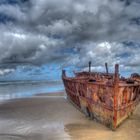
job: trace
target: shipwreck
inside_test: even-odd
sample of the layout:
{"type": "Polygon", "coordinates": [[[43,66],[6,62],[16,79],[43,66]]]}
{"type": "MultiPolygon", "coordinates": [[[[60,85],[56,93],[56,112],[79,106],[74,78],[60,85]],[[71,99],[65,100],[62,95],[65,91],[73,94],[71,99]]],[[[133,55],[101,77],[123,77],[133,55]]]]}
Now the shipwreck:
{"type": "Polygon", "coordinates": [[[67,98],[77,107],[84,113],[88,116],[114,130],[126,119],[131,115],[133,114],[133,112],[138,104],[140,100],[140,76],[137,75],[139,74],[132,74],[130,78],[128,78],[120,77],[119,70],[119,66],[117,63],[115,66],[115,72],[113,73],[109,73],[107,63],[105,63],[106,72],[105,73],[95,72],[91,72],[91,62],[89,62],[89,71],[87,72],[74,72],[75,77],[67,77],[65,71],[66,70],[62,70],[62,78],[65,88],[65,90],[67,94],[67,98]]]}

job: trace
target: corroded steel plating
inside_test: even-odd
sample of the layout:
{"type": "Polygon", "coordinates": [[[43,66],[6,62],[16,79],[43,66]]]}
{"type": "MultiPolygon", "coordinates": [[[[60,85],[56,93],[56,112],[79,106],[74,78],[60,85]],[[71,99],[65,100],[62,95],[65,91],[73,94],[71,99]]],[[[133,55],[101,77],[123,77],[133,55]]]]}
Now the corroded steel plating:
{"type": "Polygon", "coordinates": [[[136,73],[132,73],[134,74],[131,74],[131,79],[136,81],[140,82],[140,75],[136,73]]]}
{"type": "Polygon", "coordinates": [[[95,72],[91,72],[91,62],[89,62],[89,72],[74,72],[75,76],[76,77],[67,77],[65,73],[65,70],[62,71],[62,77],[67,95],[68,99],[73,103],[83,112],[88,116],[95,119],[100,122],[113,129],[113,130],[117,128],[122,122],[132,114],[137,105],[139,101],[140,95],[140,76],[136,80],[136,75],[133,74],[130,78],[126,79],[127,78],[120,78],[119,71],[119,66],[117,63],[115,66],[115,73],[109,73],[108,70],[107,63],[105,63],[106,71],[106,73],[95,72]]]}

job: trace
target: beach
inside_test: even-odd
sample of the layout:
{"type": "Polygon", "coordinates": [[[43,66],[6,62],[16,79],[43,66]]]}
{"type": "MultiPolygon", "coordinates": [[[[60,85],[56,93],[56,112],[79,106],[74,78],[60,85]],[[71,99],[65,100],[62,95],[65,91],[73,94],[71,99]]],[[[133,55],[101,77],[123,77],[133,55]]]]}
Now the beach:
{"type": "Polygon", "coordinates": [[[58,93],[52,94],[38,94],[27,98],[11,99],[7,100],[0,103],[0,140],[100,140],[98,139],[105,140],[139,140],[140,136],[140,104],[137,108],[132,116],[128,119],[115,131],[113,131],[103,125],[88,118],[71,104],[66,98],[65,93],[61,92],[63,93],[58,93]]]}

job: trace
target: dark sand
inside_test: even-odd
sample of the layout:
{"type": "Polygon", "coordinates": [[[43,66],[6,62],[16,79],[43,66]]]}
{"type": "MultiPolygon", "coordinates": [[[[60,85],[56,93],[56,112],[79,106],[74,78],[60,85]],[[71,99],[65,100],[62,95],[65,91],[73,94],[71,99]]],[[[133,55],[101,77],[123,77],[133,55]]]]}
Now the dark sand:
{"type": "Polygon", "coordinates": [[[0,104],[0,140],[140,140],[140,104],[137,108],[132,117],[127,120],[114,132],[102,125],[85,117],[85,116],[63,97],[65,96],[43,96],[43,93],[41,96],[37,96],[29,98],[11,100],[1,103],[0,104]]]}

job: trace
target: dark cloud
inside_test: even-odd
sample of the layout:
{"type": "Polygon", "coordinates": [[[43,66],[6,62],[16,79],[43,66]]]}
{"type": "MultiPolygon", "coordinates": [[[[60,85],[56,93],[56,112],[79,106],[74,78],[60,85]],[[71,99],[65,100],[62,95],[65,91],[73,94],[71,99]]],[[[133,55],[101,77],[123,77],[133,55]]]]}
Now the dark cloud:
{"type": "Polygon", "coordinates": [[[29,63],[35,65],[41,65],[47,63],[51,63],[55,62],[60,63],[64,62],[64,65],[77,65],[81,67],[85,67],[86,63],[90,60],[95,60],[94,65],[98,67],[104,63],[104,61],[108,61],[111,65],[115,63],[119,63],[125,67],[135,66],[139,66],[140,62],[139,58],[140,48],[139,42],[140,36],[140,26],[139,22],[140,14],[140,4],[138,0],[131,1],[129,0],[19,0],[21,1],[13,0],[4,1],[4,0],[0,2],[0,51],[0,63],[9,65],[10,68],[12,64],[17,64],[17,65],[29,63]],[[131,45],[123,43],[125,42],[132,42],[131,45]]]}

